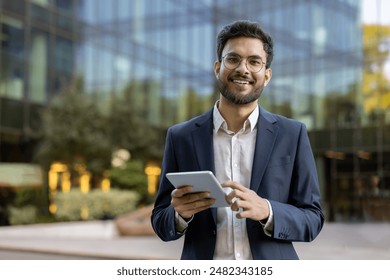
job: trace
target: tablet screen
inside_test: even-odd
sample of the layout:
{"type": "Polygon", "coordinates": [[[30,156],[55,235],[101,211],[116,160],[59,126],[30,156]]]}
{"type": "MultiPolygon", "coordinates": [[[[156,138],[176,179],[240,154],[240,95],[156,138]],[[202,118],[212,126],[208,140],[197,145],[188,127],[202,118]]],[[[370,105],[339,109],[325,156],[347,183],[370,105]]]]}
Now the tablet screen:
{"type": "Polygon", "coordinates": [[[229,204],[225,201],[226,194],[224,190],[214,175],[211,171],[195,171],[191,172],[185,172],[167,173],[166,176],[171,183],[177,188],[182,186],[189,185],[193,186],[193,192],[201,192],[205,191],[210,192],[211,197],[216,199],[216,200],[212,207],[229,207],[229,204]]]}

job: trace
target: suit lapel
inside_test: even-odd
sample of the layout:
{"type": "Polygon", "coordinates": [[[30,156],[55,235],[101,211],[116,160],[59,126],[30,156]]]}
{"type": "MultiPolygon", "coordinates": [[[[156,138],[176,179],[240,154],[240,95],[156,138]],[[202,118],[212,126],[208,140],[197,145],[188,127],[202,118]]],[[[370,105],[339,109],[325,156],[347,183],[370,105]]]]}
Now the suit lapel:
{"type": "Polygon", "coordinates": [[[195,153],[198,161],[199,170],[209,170],[215,172],[214,162],[213,143],[213,131],[212,110],[204,115],[204,117],[199,119],[199,121],[195,124],[195,128],[192,131],[192,135],[195,153]]]}
{"type": "Polygon", "coordinates": [[[260,112],[258,122],[258,126],[256,140],[255,151],[253,163],[251,179],[250,188],[256,192],[258,191],[261,181],[268,164],[278,133],[279,128],[276,124],[276,119],[267,111],[260,107],[260,112]]]}
{"type": "MultiPolygon", "coordinates": [[[[192,135],[195,153],[198,161],[199,170],[209,170],[215,173],[214,157],[213,138],[213,117],[212,119],[213,109],[204,115],[195,125],[195,127],[192,131],[192,135]]],[[[217,208],[211,208],[210,210],[214,220],[216,225],[217,208]]]]}

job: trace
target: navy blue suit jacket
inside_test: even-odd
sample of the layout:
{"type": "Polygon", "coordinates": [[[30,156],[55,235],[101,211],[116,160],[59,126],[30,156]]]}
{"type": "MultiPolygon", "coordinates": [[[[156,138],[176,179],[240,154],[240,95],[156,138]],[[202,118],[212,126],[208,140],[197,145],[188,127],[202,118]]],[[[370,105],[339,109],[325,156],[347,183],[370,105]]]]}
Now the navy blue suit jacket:
{"type": "MultiPolygon", "coordinates": [[[[266,235],[260,223],[251,219],[247,219],[247,230],[251,251],[254,259],[299,259],[292,242],[297,241],[310,242],[318,235],[322,228],[324,220],[320,203],[319,187],[315,163],[306,129],[302,123],[271,113],[260,107],[256,143],[250,187],[260,196],[269,200],[273,210],[274,220],[274,230],[272,238],[266,235]]],[[[207,170],[214,171],[213,140],[213,115],[211,111],[185,122],[172,126],[167,133],[165,151],[159,188],[152,215],[152,225],[157,235],[164,241],[175,240],[183,236],[175,230],[174,209],[171,204],[171,193],[174,188],[164,175],[169,172],[177,172],[207,170]]],[[[195,214],[186,232],[181,259],[212,259],[216,241],[216,208],[211,208],[195,214]]]]}

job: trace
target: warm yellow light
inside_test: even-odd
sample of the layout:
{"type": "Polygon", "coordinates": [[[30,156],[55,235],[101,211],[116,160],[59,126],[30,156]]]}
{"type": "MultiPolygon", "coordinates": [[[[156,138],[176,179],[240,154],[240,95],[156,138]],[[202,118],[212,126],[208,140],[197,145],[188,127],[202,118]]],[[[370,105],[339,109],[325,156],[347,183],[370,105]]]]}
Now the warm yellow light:
{"type": "Polygon", "coordinates": [[[89,208],[87,206],[83,206],[81,209],[80,216],[82,220],[87,220],[89,217],[89,208]]]}
{"type": "MultiPolygon", "coordinates": [[[[68,173],[68,169],[66,165],[62,163],[58,162],[53,162],[55,163],[51,164],[48,176],[48,182],[50,190],[56,190],[58,186],[59,174],[60,173],[68,173]]],[[[62,189],[64,186],[62,185],[64,182],[64,177],[61,181],[62,189]]],[[[68,178],[70,178],[70,174],[68,177],[65,177],[65,180],[68,178]]]]}
{"type": "Polygon", "coordinates": [[[159,177],[155,176],[148,176],[148,192],[151,196],[152,195],[156,193],[157,185],[157,180],[158,182],[157,178],[159,177]]]}
{"type": "Polygon", "coordinates": [[[88,193],[90,189],[90,177],[91,177],[89,173],[84,173],[84,174],[80,176],[80,189],[82,193],[88,193]]]}
{"type": "Polygon", "coordinates": [[[101,188],[103,192],[109,192],[110,190],[110,180],[108,178],[104,178],[101,182],[101,188]]]}
{"type": "Polygon", "coordinates": [[[158,177],[161,173],[161,169],[159,166],[152,164],[148,164],[145,169],[145,174],[147,175],[148,185],[148,193],[151,195],[155,194],[156,192],[158,180],[158,177]]]}
{"type": "Polygon", "coordinates": [[[57,189],[58,179],[58,173],[54,171],[49,171],[48,177],[48,182],[50,190],[55,190],[57,189]]]}
{"type": "Polygon", "coordinates": [[[369,160],[371,158],[371,154],[369,152],[361,150],[358,150],[357,152],[357,156],[362,159],[369,160]]]}
{"type": "Polygon", "coordinates": [[[49,211],[51,214],[55,214],[57,211],[57,207],[54,203],[50,203],[49,207],[49,211]]]}
{"type": "Polygon", "coordinates": [[[52,171],[59,172],[64,172],[68,171],[68,169],[66,165],[62,163],[58,162],[53,162],[55,163],[51,164],[50,170],[52,171]]]}
{"type": "Polygon", "coordinates": [[[62,192],[66,193],[70,192],[71,187],[71,183],[70,174],[69,172],[64,172],[62,175],[62,184],[61,182],[62,188],[62,192]]]}
{"type": "Polygon", "coordinates": [[[157,176],[161,174],[161,168],[157,166],[149,165],[145,168],[145,174],[149,176],[150,175],[152,175],[157,176]]]}
{"type": "Polygon", "coordinates": [[[328,151],[325,151],[325,156],[332,159],[343,160],[345,159],[345,153],[341,152],[334,151],[330,150],[326,150],[328,151]]]}

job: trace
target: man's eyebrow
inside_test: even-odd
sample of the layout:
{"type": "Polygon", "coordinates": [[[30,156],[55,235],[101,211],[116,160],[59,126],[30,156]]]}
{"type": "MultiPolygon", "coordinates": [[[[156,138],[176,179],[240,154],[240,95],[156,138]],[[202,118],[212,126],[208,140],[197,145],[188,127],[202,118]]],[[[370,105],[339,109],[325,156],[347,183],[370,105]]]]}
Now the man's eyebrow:
{"type": "Polygon", "coordinates": [[[241,57],[241,56],[234,52],[229,52],[224,55],[225,56],[230,55],[234,56],[238,56],[241,57]]]}
{"type": "MultiPolygon", "coordinates": [[[[238,57],[242,58],[240,55],[234,52],[228,52],[230,53],[226,53],[224,56],[230,55],[234,56],[238,56],[238,57]]],[[[251,55],[247,57],[249,58],[262,59],[263,61],[263,58],[259,55],[251,55]]]]}

